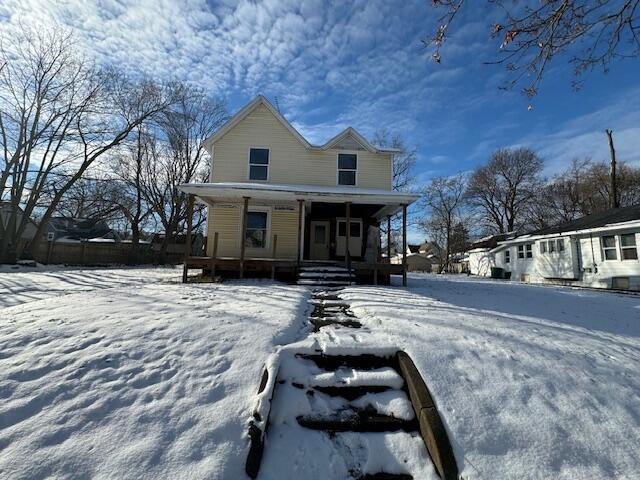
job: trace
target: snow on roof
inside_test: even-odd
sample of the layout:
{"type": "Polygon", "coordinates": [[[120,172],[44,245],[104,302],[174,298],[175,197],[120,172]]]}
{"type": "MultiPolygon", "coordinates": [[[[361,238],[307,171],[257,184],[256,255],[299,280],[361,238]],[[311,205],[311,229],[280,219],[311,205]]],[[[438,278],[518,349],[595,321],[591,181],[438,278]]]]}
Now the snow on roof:
{"type": "Polygon", "coordinates": [[[356,200],[372,203],[410,204],[418,199],[419,195],[403,192],[379,189],[368,189],[352,187],[336,187],[311,185],[272,184],[256,183],[217,182],[219,183],[192,183],[180,185],[182,191],[204,197],[219,197],[240,198],[244,196],[251,196],[255,198],[264,199],[294,200],[299,198],[315,201],[328,201],[327,197],[336,197],[329,200],[340,201],[356,200]]]}
{"type": "Polygon", "coordinates": [[[372,153],[391,153],[389,154],[401,153],[401,150],[394,148],[382,148],[374,146],[363,136],[352,127],[348,127],[337,135],[332,138],[323,145],[314,145],[307,141],[280,112],[270,103],[266,97],[260,94],[254,100],[249,103],[234,115],[219,129],[212,135],[206,139],[203,143],[206,149],[211,153],[211,146],[225,135],[259,106],[264,105],[284,127],[288,130],[307,148],[313,150],[327,150],[343,138],[348,135],[352,136],[363,148],[372,153]]]}

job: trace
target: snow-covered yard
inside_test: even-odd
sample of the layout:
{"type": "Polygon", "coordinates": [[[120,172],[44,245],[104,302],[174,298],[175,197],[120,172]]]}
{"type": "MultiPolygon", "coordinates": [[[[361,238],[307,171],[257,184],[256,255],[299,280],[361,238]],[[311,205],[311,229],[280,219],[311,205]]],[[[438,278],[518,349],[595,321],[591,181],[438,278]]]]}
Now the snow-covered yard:
{"type": "Polygon", "coordinates": [[[413,357],[432,392],[449,429],[457,459],[462,462],[464,479],[530,478],[579,479],[610,478],[639,479],[640,473],[640,296],[499,282],[458,276],[412,275],[407,289],[354,288],[341,295],[352,302],[352,308],[371,329],[381,332],[376,343],[397,345],[413,357]]]}
{"type": "Polygon", "coordinates": [[[39,273],[25,274],[34,287],[49,281],[56,296],[35,301],[22,285],[17,273],[0,273],[0,281],[5,287],[1,295],[5,303],[30,302],[0,309],[0,478],[14,479],[61,478],[244,478],[246,420],[251,412],[263,362],[276,345],[298,339],[308,292],[302,288],[255,282],[238,285],[179,284],[180,270],[145,271],[135,270],[39,273]],[[157,279],[155,284],[143,283],[140,277],[157,279]],[[173,282],[158,282],[159,277],[173,282]],[[115,287],[105,288],[112,280],[115,287]],[[12,290],[18,296],[11,301],[12,290]]]}
{"type": "MultiPolygon", "coordinates": [[[[503,283],[457,276],[411,275],[408,287],[350,287],[341,292],[370,334],[329,327],[311,335],[306,319],[309,293],[301,287],[265,282],[181,285],[179,270],[124,270],[60,272],[0,273],[0,478],[243,478],[247,449],[246,424],[251,415],[262,364],[279,346],[324,347],[328,350],[348,352],[403,349],[411,355],[431,389],[451,437],[465,479],[548,478],[640,478],[640,296],[503,283]]],[[[266,443],[265,474],[273,471],[274,460],[266,443]]],[[[290,459],[282,459],[282,478],[290,478],[290,459]]],[[[359,452],[376,461],[374,452],[359,452]]]]}

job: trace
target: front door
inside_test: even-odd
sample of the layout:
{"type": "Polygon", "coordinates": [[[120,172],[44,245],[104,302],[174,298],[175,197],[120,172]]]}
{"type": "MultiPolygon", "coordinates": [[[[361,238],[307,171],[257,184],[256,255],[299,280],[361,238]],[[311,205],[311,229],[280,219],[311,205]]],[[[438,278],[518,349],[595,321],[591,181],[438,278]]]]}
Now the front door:
{"type": "MultiPolygon", "coordinates": [[[[350,228],[349,251],[351,257],[359,257],[362,253],[362,242],[363,224],[361,218],[352,218],[350,221],[350,228]]],[[[346,219],[342,218],[337,219],[336,246],[336,256],[346,256],[346,219]]]]}
{"type": "Polygon", "coordinates": [[[310,251],[310,259],[315,260],[328,260],[330,256],[329,252],[330,244],[329,246],[330,226],[329,221],[310,221],[310,228],[311,234],[310,238],[311,242],[310,251]]]}

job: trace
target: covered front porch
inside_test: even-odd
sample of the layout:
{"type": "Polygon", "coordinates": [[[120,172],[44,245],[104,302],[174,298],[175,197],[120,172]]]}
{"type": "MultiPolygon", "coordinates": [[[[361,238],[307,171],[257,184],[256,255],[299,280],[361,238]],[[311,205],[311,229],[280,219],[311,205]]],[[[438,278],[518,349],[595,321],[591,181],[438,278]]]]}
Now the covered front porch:
{"type": "Polygon", "coordinates": [[[194,257],[185,252],[183,281],[187,281],[189,269],[203,269],[212,279],[217,276],[295,279],[301,268],[311,265],[342,265],[354,274],[358,283],[388,283],[391,275],[401,275],[406,286],[406,253],[401,264],[389,264],[391,239],[391,217],[402,211],[402,230],[403,252],[406,252],[407,226],[407,206],[418,198],[414,195],[394,191],[333,187],[239,183],[184,184],[180,187],[189,197],[188,233],[191,228],[194,201],[204,202],[208,207],[206,256],[194,257]],[[386,230],[386,257],[382,255],[380,227],[386,230]]]}

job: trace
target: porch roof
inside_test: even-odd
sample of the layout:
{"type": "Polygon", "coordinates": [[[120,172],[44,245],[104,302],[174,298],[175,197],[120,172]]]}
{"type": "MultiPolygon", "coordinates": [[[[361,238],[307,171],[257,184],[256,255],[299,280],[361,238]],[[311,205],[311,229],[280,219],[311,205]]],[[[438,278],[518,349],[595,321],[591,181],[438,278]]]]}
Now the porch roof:
{"type": "Polygon", "coordinates": [[[245,197],[249,197],[253,200],[270,203],[280,201],[295,201],[300,200],[323,203],[344,203],[349,202],[359,204],[381,205],[382,209],[376,213],[377,218],[393,214],[401,209],[403,205],[409,205],[418,199],[420,195],[387,190],[367,189],[352,187],[336,187],[309,185],[275,184],[259,183],[240,183],[223,182],[219,183],[192,183],[180,185],[180,189],[186,193],[195,195],[209,204],[217,202],[236,202],[245,197]]]}

